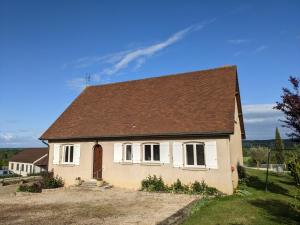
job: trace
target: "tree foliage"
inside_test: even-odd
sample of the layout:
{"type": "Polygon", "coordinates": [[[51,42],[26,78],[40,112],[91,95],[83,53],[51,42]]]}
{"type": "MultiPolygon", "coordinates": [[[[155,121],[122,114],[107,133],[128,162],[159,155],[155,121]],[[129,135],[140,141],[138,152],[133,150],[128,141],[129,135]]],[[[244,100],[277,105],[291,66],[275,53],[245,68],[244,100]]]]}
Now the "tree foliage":
{"type": "Polygon", "coordinates": [[[275,151],[275,155],[277,162],[278,163],[283,164],[284,162],[284,153],[283,155],[284,146],[283,142],[281,138],[280,133],[278,128],[276,128],[275,135],[275,146],[274,144],[275,149],[276,153],[275,151]]]}
{"type": "Polygon", "coordinates": [[[283,126],[290,129],[292,131],[286,135],[290,137],[295,138],[299,140],[300,138],[300,102],[299,89],[299,85],[300,79],[290,76],[289,80],[292,85],[292,90],[291,90],[287,88],[283,88],[283,93],[281,97],[281,102],[276,102],[276,106],[274,108],[281,111],[285,114],[285,119],[281,121],[285,124],[283,126]]]}
{"type": "Polygon", "coordinates": [[[261,163],[261,162],[265,162],[267,161],[267,157],[269,149],[265,147],[252,147],[254,148],[250,148],[250,156],[256,163],[257,167],[259,167],[261,163]]]}

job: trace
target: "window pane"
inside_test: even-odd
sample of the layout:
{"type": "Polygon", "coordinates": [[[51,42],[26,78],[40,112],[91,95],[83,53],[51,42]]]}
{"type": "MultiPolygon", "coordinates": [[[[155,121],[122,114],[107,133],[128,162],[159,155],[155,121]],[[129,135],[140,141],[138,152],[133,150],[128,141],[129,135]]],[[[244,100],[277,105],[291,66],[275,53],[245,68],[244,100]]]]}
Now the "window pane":
{"type": "Polygon", "coordinates": [[[14,164],[12,162],[11,164],[11,170],[15,169],[14,168],[14,164]]]}
{"type": "Polygon", "coordinates": [[[17,166],[16,170],[19,170],[19,164],[17,164],[17,166]]]}
{"type": "Polygon", "coordinates": [[[187,159],[186,162],[187,160],[187,165],[194,165],[194,156],[193,149],[193,145],[187,144],[186,147],[186,155],[187,159]]]}
{"type": "Polygon", "coordinates": [[[64,161],[67,162],[68,162],[69,146],[66,146],[65,149],[65,157],[64,161]]]}
{"type": "Polygon", "coordinates": [[[21,167],[21,171],[24,171],[24,164],[22,164],[21,167]]]}
{"type": "Polygon", "coordinates": [[[204,146],[201,144],[197,144],[196,147],[197,161],[197,165],[205,165],[204,150],[204,146]]]}
{"type": "Polygon", "coordinates": [[[153,160],[156,161],[160,161],[160,145],[153,145],[153,160]]]}
{"type": "Polygon", "coordinates": [[[132,160],[132,146],[130,145],[126,145],[126,160],[132,160]]]}
{"type": "Polygon", "coordinates": [[[73,150],[74,146],[70,146],[70,151],[69,149],[70,153],[70,158],[69,162],[73,162],[73,150]]]}
{"type": "Polygon", "coordinates": [[[144,157],[145,161],[150,161],[151,159],[151,145],[145,145],[144,149],[145,147],[145,149],[144,153],[145,151],[144,155],[145,153],[144,157]]]}
{"type": "Polygon", "coordinates": [[[28,169],[28,165],[26,165],[26,170],[25,170],[27,173],[28,169]]]}

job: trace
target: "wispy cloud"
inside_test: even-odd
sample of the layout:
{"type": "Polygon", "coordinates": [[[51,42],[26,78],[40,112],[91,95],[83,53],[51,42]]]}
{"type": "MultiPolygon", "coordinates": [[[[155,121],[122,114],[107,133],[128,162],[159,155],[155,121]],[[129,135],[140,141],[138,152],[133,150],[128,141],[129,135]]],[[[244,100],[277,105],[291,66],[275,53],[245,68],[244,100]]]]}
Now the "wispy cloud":
{"type": "Polygon", "coordinates": [[[256,54],[266,50],[268,47],[267,45],[261,45],[257,47],[257,48],[252,52],[256,54]]]}
{"type": "Polygon", "coordinates": [[[246,43],[252,41],[249,39],[231,39],[226,41],[229,43],[232,44],[241,44],[246,43]]]}
{"type": "Polygon", "coordinates": [[[207,25],[215,21],[215,19],[211,19],[213,20],[206,21],[201,23],[197,25],[193,25],[186,28],[175,33],[165,40],[156,44],[130,51],[122,56],[112,67],[104,69],[102,73],[110,75],[114,74],[125,68],[131,63],[136,63],[138,68],[141,64],[145,63],[146,59],[181,40],[189,34],[189,33],[200,30],[206,26],[207,25]]]}
{"type": "MultiPolygon", "coordinates": [[[[104,75],[110,75],[115,74],[126,68],[130,65],[133,65],[133,69],[137,69],[143,65],[146,61],[149,58],[168,47],[178,42],[184,38],[189,34],[193,32],[198,31],[217,20],[214,18],[188,27],[173,34],[165,40],[158,43],[147,46],[146,47],[136,48],[129,50],[117,52],[102,56],[84,57],[63,65],[64,68],[70,67],[77,68],[83,68],[91,66],[97,64],[99,65],[108,64],[98,73],[104,75]]],[[[82,78],[72,81],[72,86],[80,86],[82,82],[82,78]]]]}
{"type": "Polygon", "coordinates": [[[275,104],[253,104],[251,105],[243,105],[243,114],[246,131],[247,139],[270,139],[274,138],[275,130],[276,126],[280,128],[283,137],[286,137],[287,129],[281,128],[281,124],[280,119],[283,119],[284,116],[282,112],[274,109],[275,104]]]}

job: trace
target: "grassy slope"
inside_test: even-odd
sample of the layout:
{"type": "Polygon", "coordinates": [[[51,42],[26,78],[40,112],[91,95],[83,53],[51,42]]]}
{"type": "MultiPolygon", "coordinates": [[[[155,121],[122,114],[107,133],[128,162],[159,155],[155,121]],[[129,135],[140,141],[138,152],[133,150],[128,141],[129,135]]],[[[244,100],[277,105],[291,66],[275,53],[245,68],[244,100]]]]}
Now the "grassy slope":
{"type": "Polygon", "coordinates": [[[242,224],[246,225],[251,224],[259,225],[280,224],[300,224],[300,212],[290,205],[295,204],[300,208],[300,198],[296,199],[295,197],[297,190],[292,179],[289,175],[282,175],[270,174],[269,178],[271,183],[269,186],[269,191],[267,194],[264,190],[265,172],[254,170],[247,170],[247,174],[251,175],[247,186],[242,184],[240,188],[248,191],[252,194],[245,196],[233,195],[211,200],[190,216],[184,224],[189,225],[201,224],[206,225],[215,224],[229,224],[234,225],[242,224]]]}

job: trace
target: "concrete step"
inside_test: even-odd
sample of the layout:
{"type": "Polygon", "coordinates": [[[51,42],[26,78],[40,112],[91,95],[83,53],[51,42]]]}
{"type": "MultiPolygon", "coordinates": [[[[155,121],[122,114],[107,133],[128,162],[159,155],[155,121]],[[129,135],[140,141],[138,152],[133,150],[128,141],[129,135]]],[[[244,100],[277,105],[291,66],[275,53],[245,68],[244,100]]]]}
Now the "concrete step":
{"type": "Polygon", "coordinates": [[[103,180],[103,184],[101,186],[97,186],[97,181],[84,181],[80,186],[80,187],[85,188],[89,188],[93,189],[94,188],[109,189],[113,187],[113,186],[108,183],[104,181],[103,180]]]}

